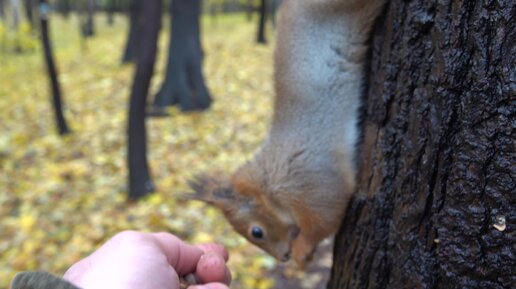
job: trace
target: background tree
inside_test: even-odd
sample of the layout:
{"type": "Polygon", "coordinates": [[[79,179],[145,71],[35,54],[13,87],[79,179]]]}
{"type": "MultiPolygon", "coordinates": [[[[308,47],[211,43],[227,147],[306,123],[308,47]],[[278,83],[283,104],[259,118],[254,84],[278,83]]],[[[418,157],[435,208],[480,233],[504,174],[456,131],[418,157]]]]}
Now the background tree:
{"type": "Polygon", "coordinates": [[[12,19],[12,23],[11,23],[13,30],[17,31],[20,23],[21,21],[21,5],[22,5],[20,0],[9,0],[10,4],[12,19]]]}
{"type": "Polygon", "coordinates": [[[146,152],[147,150],[145,118],[145,112],[146,102],[151,80],[153,73],[156,56],[158,35],[161,23],[161,14],[162,0],[146,0],[144,5],[142,5],[142,15],[144,19],[141,34],[142,45],[137,57],[137,65],[131,92],[129,113],[128,136],[128,155],[129,177],[129,198],[134,200],[142,197],[152,192],[154,188],[149,171],[146,152]]]}
{"type": "Polygon", "coordinates": [[[113,26],[114,24],[114,17],[115,13],[118,9],[119,3],[118,3],[119,1],[114,0],[110,0],[106,2],[107,8],[106,6],[107,14],[107,21],[108,25],[113,26]]]}
{"type": "Polygon", "coordinates": [[[95,32],[94,18],[95,12],[96,7],[95,0],[81,0],[80,4],[81,6],[80,10],[82,15],[81,18],[81,30],[82,36],[86,38],[94,36],[95,32]]]}
{"type": "Polygon", "coordinates": [[[36,20],[34,16],[34,12],[35,0],[24,0],[24,4],[25,14],[28,22],[30,23],[32,29],[33,28],[36,26],[36,20]]]}
{"type": "Polygon", "coordinates": [[[260,5],[259,11],[260,15],[259,20],[257,34],[257,42],[261,44],[266,44],[267,42],[265,33],[266,31],[267,10],[267,0],[261,0],[260,5]]]}
{"type": "Polygon", "coordinates": [[[366,106],[365,131],[360,160],[358,195],[352,203],[336,239],[333,274],[328,288],[513,288],[516,283],[516,202],[515,141],[516,45],[516,24],[513,19],[516,3],[508,0],[494,2],[450,0],[430,1],[414,0],[410,1],[392,1],[376,27],[373,39],[370,85],[366,106]]]}
{"type": "Polygon", "coordinates": [[[7,0],[0,0],[0,19],[2,19],[2,21],[5,17],[5,1],[7,0]]]}
{"type": "Polygon", "coordinates": [[[188,111],[203,110],[209,108],[212,100],[209,92],[205,84],[202,68],[203,55],[200,37],[200,28],[199,21],[201,9],[201,0],[173,0],[171,6],[171,37],[170,42],[166,76],[160,90],[157,94],[154,101],[154,107],[158,112],[167,106],[179,104],[182,111],[188,111]]]}
{"type": "Polygon", "coordinates": [[[56,6],[57,6],[57,10],[65,17],[68,18],[72,9],[72,5],[71,1],[73,0],[58,0],[56,6]]]}
{"type": "Polygon", "coordinates": [[[255,9],[254,4],[254,0],[247,0],[246,3],[246,8],[245,10],[246,14],[246,18],[248,21],[252,21],[253,13],[255,9]]]}
{"type": "Polygon", "coordinates": [[[40,19],[41,39],[50,83],[52,94],[52,101],[54,109],[58,131],[61,136],[70,132],[63,113],[63,109],[61,91],[59,83],[57,70],[53,56],[51,44],[48,30],[50,7],[46,0],[39,0],[39,13],[40,19]]]}
{"type": "Polygon", "coordinates": [[[129,7],[129,30],[127,39],[122,60],[123,63],[134,62],[136,61],[141,42],[142,32],[144,23],[143,21],[143,17],[141,12],[143,7],[143,0],[131,0],[129,7]]]}

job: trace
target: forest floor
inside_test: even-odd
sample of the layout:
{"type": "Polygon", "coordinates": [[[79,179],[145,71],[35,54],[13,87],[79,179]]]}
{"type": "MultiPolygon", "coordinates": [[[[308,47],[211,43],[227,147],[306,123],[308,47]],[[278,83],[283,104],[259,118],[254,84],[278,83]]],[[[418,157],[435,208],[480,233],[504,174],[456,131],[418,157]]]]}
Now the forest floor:
{"type": "MultiPolygon", "coordinates": [[[[299,288],[322,289],[331,265],[331,245],[326,244],[319,251],[314,263],[307,272],[296,271],[290,266],[281,265],[233,232],[219,212],[200,203],[183,201],[177,196],[187,191],[187,180],[198,173],[215,170],[231,171],[248,159],[266,135],[272,100],[272,45],[261,46],[254,44],[255,24],[245,21],[244,14],[203,20],[203,43],[205,51],[205,73],[207,84],[215,99],[213,107],[205,113],[182,114],[175,108],[170,109],[170,117],[149,119],[149,160],[157,193],[137,203],[127,203],[126,130],[129,91],[133,70],[133,66],[120,64],[127,28],[125,17],[117,18],[114,26],[108,26],[103,15],[97,19],[97,36],[81,41],[76,17],[66,20],[56,16],[51,19],[52,36],[66,107],[66,116],[74,133],[62,138],[56,135],[42,54],[33,36],[26,36],[27,52],[15,53],[6,48],[5,35],[0,35],[0,216],[0,288],[6,288],[13,275],[18,271],[41,270],[62,274],[70,264],[86,256],[107,239],[120,230],[169,231],[191,242],[219,242],[227,246],[230,253],[229,265],[233,272],[235,289],[299,288]]],[[[164,73],[169,30],[164,28],[160,40],[160,52],[150,98],[158,89],[164,73]]]]}

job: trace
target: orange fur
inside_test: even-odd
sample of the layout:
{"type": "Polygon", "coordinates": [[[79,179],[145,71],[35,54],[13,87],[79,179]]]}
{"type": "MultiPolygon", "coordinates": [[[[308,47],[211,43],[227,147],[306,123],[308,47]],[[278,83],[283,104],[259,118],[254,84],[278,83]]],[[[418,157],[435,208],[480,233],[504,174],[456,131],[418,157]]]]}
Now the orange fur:
{"type": "Polygon", "coordinates": [[[366,42],[373,22],[384,0],[284,0],[281,17],[278,26],[278,40],[275,57],[275,96],[274,111],[271,129],[267,138],[252,160],[238,168],[231,178],[203,176],[192,182],[193,198],[203,200],[220,208],[235,230],[259,247],[280,260],[287,260],[291,256],[301,268],[310,260],[318,243],[325,238],[336,232],[345,213],[349,200],[355,189],[354,154],[358,130],[358,111],[363,73],[363,65],[367,49],[366,42]]]}

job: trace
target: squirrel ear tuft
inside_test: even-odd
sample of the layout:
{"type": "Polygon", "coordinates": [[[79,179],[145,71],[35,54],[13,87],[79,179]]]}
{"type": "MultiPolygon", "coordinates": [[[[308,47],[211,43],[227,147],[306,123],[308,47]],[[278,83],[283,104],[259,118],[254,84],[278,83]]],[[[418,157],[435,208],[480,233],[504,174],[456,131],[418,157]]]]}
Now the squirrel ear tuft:
{"type": "Polygon", "coordinates": [[[193,193],[186,195],[187,199],[203,201],[209,204],[214,205],[220,208],[224,208],[237,198],[236,197],[232,185],[226,177],[217,176],[205,175],[198,175],[192,180],[188,182],[190,187],[193,191],[193,193]]]}

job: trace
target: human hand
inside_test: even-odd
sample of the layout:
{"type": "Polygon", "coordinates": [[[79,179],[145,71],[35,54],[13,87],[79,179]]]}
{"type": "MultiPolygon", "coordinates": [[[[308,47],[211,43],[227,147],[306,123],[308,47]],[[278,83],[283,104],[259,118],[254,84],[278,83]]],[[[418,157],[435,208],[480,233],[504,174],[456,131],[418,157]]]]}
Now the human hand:
{"type": "Polygon", "coordinates": [[[143,233],[132,231],[126,231],[117,234],[89,256],[73,265],[65,274],[63,278],[83,289],[105,289],[180,289],[180,283],[179,278],[192,274],[199,285],[191,286],[187,289],[227,289],[231,279],[231,274],[225,263],[228,257],[227,251],[221,246],[215,244],[194,246],[185,243],[173,235],[166,233],[143,233]]]}

